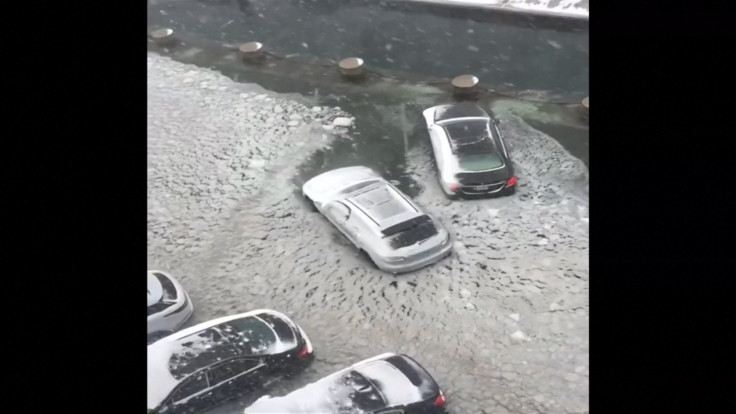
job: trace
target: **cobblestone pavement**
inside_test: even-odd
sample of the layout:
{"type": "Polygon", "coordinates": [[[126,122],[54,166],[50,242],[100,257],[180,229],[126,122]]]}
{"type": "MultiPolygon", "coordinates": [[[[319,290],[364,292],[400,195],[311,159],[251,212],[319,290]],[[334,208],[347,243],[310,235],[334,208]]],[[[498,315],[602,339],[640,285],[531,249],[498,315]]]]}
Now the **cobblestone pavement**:
{"type": "MultiPolygon", "coordinates": [[[[450,203],[439,189],[428,143],[414,146],[407,155],[407,171],[423,188],[416,200],[441,220],[456,236],[455,252],[439,263],[410,274],[395,276],[375,270],[320,214],[309,211],[294,180],[299,166],[315,151],[329,146],[336,134],[351,134],[351,127],[341,127],[351,116],[337,108],[314,107],[302,97],[273,94],[255,85],[238,84],[217,73],[148,54],[148,267],[169,270],[188,290],[196,309],[190,325],[216,317],[266,307],[290,314],[312,338],[318,358],[302,375],[272,385],[270,393],[281,394],[370,356],[389,351],[411,354],[432,373],[446,393],[452,413],[575,413],[588,411],[588,268],[588,172],[583,163],[567,154],[555,140],[533,129],[501,107],[495,108],[517,167],[519,189],[514,197],[450,203]]],[[[214,408],[213,413],[240,413],[250,400],[246,398],[214,408]]]]}

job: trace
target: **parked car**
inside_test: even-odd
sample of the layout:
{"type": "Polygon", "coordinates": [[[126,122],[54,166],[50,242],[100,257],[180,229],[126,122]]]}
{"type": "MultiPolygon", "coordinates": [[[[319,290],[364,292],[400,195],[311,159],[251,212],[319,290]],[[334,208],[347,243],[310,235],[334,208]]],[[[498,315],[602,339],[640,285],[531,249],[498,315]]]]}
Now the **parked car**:
{"type": "Polygon", "coordinates": [[[360,362],[281,397],[263,396],[243,411],[247,414],[288,413],[354,413],[377,414],[424,414],[445,413],[445,398],[437,383],[427,371],[411,357],[402,354],[386,353],[360,362]]]}
{"type": "Polygon", "coordinates": [[[148,319],[147,326],[149,338],[149,342],[158,337],[164,336],[174,332],[182,326],[191,316],[193,312],[193,305],[187,293],[179,282],[168,273],[157,270],[148,270],[148,319]]]}
{"type": "Polygon", "coordinates": [[[367,253],[378,268],[391,273],[400,273],[415,270],[438,261],[450,253],[452,247],[451,236],[441,223],[424,211],[408,197],[370,168],[362,166],[354,166],[332,170],[321,174],[307,181],[303,186],[303,195],[359,249],[367,253]]]}
{"type": "Polygon", "coordinates": [[[300,371],[310,364],[314,357],[313,347],[308,337],[299,326],[284,314],[271,310],[263,309],[216,319],[193,326],[163,338],[148,346],[148,413],[190,413],[197,412],[235,397],[256,391],[266,382],[300,371]]]}
{"type": "Polygon", "coordinates": [[[438,176],[441,188],[451,199],[460,196],[509,195],[514,193],[516,188],[516,178],[512,161],[509,157],[505,143],[498,127],[499,120],[472,102],[462,102],[453,104],[434,106],[423,111],[438,170],[438,176]]]}

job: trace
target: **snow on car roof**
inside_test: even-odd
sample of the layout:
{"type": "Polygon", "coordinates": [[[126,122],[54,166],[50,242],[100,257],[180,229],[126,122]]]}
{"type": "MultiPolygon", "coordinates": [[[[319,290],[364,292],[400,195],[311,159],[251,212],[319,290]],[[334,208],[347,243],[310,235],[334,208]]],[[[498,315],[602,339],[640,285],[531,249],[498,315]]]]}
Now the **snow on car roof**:
{"type": "Polygon", "coordinates": [[[383,360],[378,360],[356,368],[357,371],[373,382],[383,395],[387,402],[388,406],[403,405],[421,401],[422,397],[420,390],[397,368],[393,365],[383,360]]]}
{"type": "Polygon", "coordinates": [[[347,200],[357,207],[372,219],[378,227],[385,228],[400,222],[411,219],[418,215],[422,214],[407,200],[397,191],[387,183],[385,181],[384,184],[369,188],[365,191],[359,193],[348,198],[347,200]]]}
{"type": "MultiPolygon", "coordinates": [[[[341,406],[346,407],[352,404],[349,393],[350,389],[336,385],[335,381],[354,370],[362,373],[362,367],[370,365],[375,361],[380,361],[397,354],[391,353],[384,353],[357,363],[347,368],[338,371],[292,392],[284,396],[277,397],[263,396],[250,405],[243,413],[248,414],[302,413],[331,413],[341,406]]],[[[399,382],[392,382],[393,386],[400,386],[399,382]]],[[[402,396],[391,395],[396,400],[402,396]]],[[[409,382],[410,387],[415,387],[409,382]]]]}
{"type": "Polygon", "coordinates": [[[435,121],[442,121],[456,118],[479,117],[487,118],[490,116],[482,108],[475,104],[470,102],[461,102],[455,104],[441,105],[436,108],[434,118],[435,121]]]}

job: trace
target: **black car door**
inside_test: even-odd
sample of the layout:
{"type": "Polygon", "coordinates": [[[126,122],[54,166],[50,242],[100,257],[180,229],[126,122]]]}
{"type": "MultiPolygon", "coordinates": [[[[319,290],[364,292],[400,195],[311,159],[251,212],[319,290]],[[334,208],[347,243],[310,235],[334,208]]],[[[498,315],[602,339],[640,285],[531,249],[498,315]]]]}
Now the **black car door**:
{"type": "Polygon", "coordinates": [[[236,358],[224,362],[215,366],[208,371],[208,379],[209,383],[213,388],[213,397],[219,401],[223,401],[239,397],[258,386],[258,374],[265,365],[261,360],[250,358],[236,358]]]}
{"type": "Polygon", "coordinates": [[[210,398],[211,391],[209,387],[205,373],[198,373],[189,378],[181,384],[173,391],[169,400],[168,409],[164,412],[173,413],[187,413],[196,412],[201,409],[210,405],[210,398]]]}

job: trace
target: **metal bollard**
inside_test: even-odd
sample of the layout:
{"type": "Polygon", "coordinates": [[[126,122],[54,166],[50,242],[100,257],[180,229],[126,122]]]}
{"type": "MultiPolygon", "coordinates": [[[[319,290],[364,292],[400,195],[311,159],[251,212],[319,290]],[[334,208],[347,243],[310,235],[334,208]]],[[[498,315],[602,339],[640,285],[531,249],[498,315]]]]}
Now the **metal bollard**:
{"type": "Polygon", "coordinates": [[[351,80],[362,80],[365,76],[365,71],[363,70],[364,62],[362,58],[356,57],[350,57],[341,60],[338,65],[343,76],[351,80]]]}
{"type": "Polygon", "coordinates": [[[259,62],[264,60],[266,56],[263,50],[263,44],[259,42],[253,41],[255,42],[249,42],[244,44],[239,47],[238,52],[241,58],[242,59],[247,62],[259,62]]]}
{"type": "Polygon", "coordinates": [[[460,99],[471,98],[475,98],[479,92],[477,86],[479,82],[479,78],[473,75],[461,75],[456,77],[451,81],[453,88],[453,92],[456,98],[460,99]]]}
{"type": "Polygon", "coordinates": [[[177,43],[176,39],[173,34],[174,33],[173,29],[169,28],[163,28],[152,31],[148,36],[158,45],[164,47],[168,47],[173,46],[177,43]]]}

